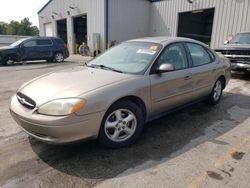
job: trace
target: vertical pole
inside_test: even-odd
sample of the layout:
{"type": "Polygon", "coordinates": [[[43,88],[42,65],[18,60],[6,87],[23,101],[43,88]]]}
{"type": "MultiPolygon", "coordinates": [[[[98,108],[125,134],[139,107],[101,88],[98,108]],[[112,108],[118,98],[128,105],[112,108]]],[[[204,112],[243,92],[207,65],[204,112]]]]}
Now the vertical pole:
{"type": "Polygon", "coordinates": [[[67,19],[67,39],[69,48],[69,52],[70,54],[74,54],[74,31],[73,22],[73,18],[70,16],[68,16],[67,19]]]}

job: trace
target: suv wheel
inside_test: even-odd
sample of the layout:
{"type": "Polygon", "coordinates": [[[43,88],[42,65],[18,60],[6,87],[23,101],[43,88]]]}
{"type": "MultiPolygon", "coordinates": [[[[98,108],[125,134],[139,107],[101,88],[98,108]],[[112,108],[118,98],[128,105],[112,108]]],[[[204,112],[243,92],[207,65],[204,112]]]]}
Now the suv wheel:
{"type": "Polygon", "coordinates": [[[223,90],[223,85],[224,83],[222,79],[218,79],[215,84],[212,91],[209,96],[209,100],[208,102],[213,105],[214,105],[218,104],[222,96],[223,90]]]}
{"type": "Polygon", "coordinates": [[[64,61],[64,57],[62,53],[61,52],[57,52],[56,54],[55,52],[54,59],[55,61],[59,63],[63,62],[64,61]]]}
{"type": "Polygon", "coordinates": [[[139,107],[133,103],[129,101],[123,101],[116,103],[110,107],[110,108],[106,113],[103,119],[98,138],[99,140],[104,146],[112,148],[117,148],[126,146],[135,142],[140,135],[142,131],[143,127],[143,115],[139,107]]]}
{"type": "Polygon", "coordinates": [[[11,66],[15,64],[13,63],[15,63],[13,59],[9,58],[10,59],[6,60],[6,64],[7,66],[11,66]]]}

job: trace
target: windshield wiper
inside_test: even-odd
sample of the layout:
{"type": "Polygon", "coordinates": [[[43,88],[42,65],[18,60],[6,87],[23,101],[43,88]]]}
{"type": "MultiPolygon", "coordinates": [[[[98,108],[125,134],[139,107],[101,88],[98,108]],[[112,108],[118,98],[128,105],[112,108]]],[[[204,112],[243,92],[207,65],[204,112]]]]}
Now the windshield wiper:
{"type": "Polygon", "coordinates": [[[90,65],[85,65],[93,68],[98,68],[105,69],[120,73],[125,73],[121,71],[107,66],[103,65],[92,64],[90,65]]]}

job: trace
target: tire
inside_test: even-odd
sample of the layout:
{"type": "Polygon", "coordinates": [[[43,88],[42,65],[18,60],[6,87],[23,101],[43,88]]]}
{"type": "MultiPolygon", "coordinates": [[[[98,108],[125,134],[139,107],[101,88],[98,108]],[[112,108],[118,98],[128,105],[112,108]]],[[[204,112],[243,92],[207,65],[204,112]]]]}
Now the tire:
{"type": "Polygon", "coordinates": [[[101,52],[102,51],[98,50],[98,55],[96,50],[95,49],[94,53],[94,57],[96,57],[96,56],[101,54],[101,52]]]}
{"type": "Polygon", "coordinates": [[[223,78],[222,80],[221,78],[217,80],[209,96],[208,101],[209,104],[214,105],[218,104],[220,101],[223,93],[224,83],[223,78]]]}
{"type": "Polygon", "coordinates": [[[56,52],[54,56],[54,61],[60,63],[64,61],[64,57],[63,53],[59,52],[56,52]]]}
{"type": "Polygon", "coordinates": [[[141,134],[143,129],[143,124],[144,124],[142,111],[140,109],[137,105],[127,100],[126,100],[115,103],[111,106],[105,114],[103,119],[102,122],[98,137],[98,139],[105,147],[112,148],[118,148],[126,146],[131,144],[135,142],[141,134]]]}
{"type": "Polygon", "coordinates": [[[0,54],[0,65],[6,65],[7,59],[8,58],[4,55],[0,54]]]}

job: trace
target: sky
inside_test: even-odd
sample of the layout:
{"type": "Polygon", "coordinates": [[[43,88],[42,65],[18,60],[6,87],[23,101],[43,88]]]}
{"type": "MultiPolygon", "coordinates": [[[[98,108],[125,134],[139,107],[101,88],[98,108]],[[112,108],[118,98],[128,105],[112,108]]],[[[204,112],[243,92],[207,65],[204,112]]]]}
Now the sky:
{"type": "Polygon", "coordinates": [[[38,26],[38,17],[37,12],[49,1],[47,0],[0,0],[0,21],[1,21],[9,23],[12,19],[13,20],[19,21],[26,17],[28,17],[33,24],[33,25],[38,26]]]}

